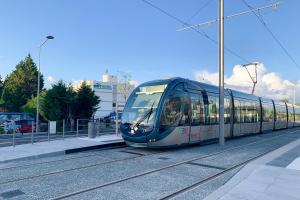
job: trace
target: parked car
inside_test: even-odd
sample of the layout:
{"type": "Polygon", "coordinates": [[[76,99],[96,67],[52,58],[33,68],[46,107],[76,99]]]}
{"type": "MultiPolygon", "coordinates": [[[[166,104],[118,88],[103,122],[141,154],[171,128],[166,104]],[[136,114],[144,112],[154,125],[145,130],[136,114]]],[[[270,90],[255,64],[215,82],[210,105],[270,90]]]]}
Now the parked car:
{"type": "Polygon", "coordinates": [[[24,133],[32,132],[32,128],[34,128],[33,125],[33,120],[29,120],[25,119],[23,120],[19,120],[15,122],[16,124],[16,132],[18,132],[23,134],[24,133]]]}

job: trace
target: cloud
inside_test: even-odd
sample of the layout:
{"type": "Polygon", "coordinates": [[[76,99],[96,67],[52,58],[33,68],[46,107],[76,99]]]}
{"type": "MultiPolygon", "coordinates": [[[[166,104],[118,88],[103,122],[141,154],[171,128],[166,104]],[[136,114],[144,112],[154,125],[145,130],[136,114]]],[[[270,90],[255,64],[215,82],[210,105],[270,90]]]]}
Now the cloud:
{"type": "Polygon", "coordinates": [[[55,82],[55,78],[53,76],[49,75],[47,78],[47,80],[50,84],[51,83],[55,82]]]}
{"type": "Polygon", "coordinates": [[[48,77],[47,75],[47,78],[45,82],[45,88],[48,89],[52,87],[50,86],[56,82],[56,80],[53,76],[49,75],[48,77]]]}
{"type": "MultiPolygon", "coordinates": [[[[287,98],[292,104],[294,96],[294,88],[296,93],[300,92],[300,79],[294,83],[288,80],[282,79],[278,73],[273,72],[269,72],[264,65],[260,63],[257,66],[257,83],[254,94],[259,96],[271,98],[277,100],[287,98]]],[[[251,93],[253,84],[251,79],[246,69],[240,65],[236,65],[233,69],[231,76],[225,76],[225,87],[249,93],[251,93]]],[[[205,70],[195,71],[195,76],[196,80],[207,83],[211,84],[218,85],[218,72],[214,72],[212,73],[205,70]]],[[[248,68],[249,72],[252,77],[255,77],[255,65],[250,65],[246,68],[248,68]]],[[[296,102],[299,102],[300,98],[300,95],[296,95],[296,102]]]]}

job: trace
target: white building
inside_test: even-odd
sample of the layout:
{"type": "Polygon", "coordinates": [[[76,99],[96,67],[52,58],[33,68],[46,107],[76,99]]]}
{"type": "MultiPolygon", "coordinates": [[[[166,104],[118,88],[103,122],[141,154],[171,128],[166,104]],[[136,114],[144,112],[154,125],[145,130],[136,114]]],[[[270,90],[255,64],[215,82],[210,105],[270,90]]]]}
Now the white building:
{"type": "MultiPolygon", "coordinates": [[[[84,80],[77,81],[73,83],[73,87],[76,91],[79,87],[80,89],[81,84],[85,81],[87,85],[91,86],[92,90],[94,90],[96,95],[100,98],[101,102],[100,100],[99,108],[95,114],[95,118],[108,116],[110,113],[116,110],[116,105],[118,105],[118,111],[122,111],[126,102],[126,101],[122,94],[117,90],[118,88],[118,80],[117,76],[111,75],[109,75],[107,69],[106,71],[102,77],[102,81],[92,80],[84,80]]],[[[134,87],[134,85],[132,85],[130,93],[134,87]]]]}

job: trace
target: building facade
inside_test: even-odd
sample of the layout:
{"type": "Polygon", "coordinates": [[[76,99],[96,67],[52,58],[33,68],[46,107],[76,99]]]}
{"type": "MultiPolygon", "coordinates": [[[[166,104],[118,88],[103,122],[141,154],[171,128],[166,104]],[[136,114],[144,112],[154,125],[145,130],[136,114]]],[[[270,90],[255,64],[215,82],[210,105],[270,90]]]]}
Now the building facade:
{"type": "MultiPolygon", "coordinates": [[[[123,94],[118,91],[118,88],[119,84],[117,76],[111,75],[110,75],[107,70],[103,75],[102,77],[102,81],[92,80],[83,80],[77,81],[73,83],[73,89],[78,90],[83,82],[85,81],[87,85],[89,85],[95,93],[95,95],[99,97],[101,101],[100,102],[99,107],[95,114],[95,118],[102,118],[109,115],[111,113],[116,111],[116,105],[118,108],[118,112],[122,112],[123,109],[126,102],[126,99],[123,94]]],[[[133,90],[134,86],[135,85],[130,85],[131,90],[127,92],[129,93],[133,90]]]]}

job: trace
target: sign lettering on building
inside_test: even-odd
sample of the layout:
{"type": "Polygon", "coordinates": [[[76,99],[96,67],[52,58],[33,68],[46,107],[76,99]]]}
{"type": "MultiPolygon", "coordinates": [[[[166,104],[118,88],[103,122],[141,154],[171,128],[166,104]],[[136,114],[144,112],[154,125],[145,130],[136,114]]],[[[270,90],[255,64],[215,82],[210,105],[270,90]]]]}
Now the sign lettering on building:
{"type": "Polygon", "coordinates": [[[98,83],[94,83],[94,89],[99,89],[112,90],[112,86],[110,85],[104,84],[97,82],[98,83]]]}

